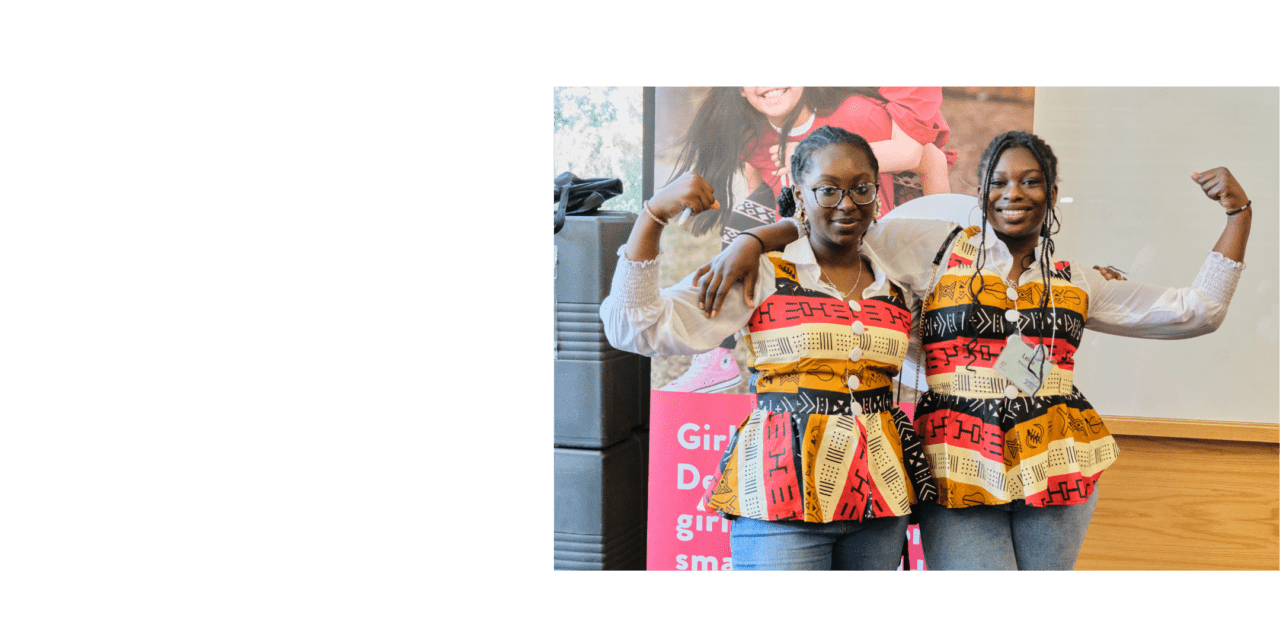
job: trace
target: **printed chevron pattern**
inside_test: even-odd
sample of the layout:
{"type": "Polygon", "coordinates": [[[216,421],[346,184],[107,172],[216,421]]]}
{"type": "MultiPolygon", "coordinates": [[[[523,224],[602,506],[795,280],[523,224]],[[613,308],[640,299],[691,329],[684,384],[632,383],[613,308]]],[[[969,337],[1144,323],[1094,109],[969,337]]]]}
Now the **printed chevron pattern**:
{"type": "Polygon", "coordinates": [[[934,483],[924,451],[924,443],[915,432],[911,422],[902,410],[895,410],[893,414],[895,424],[901,437],[904,466],[916,492],[917,500],[921,502],[936,502],[938,498],[938,489],[934,483]]]}

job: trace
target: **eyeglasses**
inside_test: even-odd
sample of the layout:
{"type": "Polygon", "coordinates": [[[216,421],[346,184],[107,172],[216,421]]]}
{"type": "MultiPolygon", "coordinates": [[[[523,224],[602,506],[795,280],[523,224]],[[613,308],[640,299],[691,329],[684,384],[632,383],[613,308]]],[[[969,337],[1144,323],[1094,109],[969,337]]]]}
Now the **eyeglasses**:
{"type": "Polygon", "coordinates": [[[819,206],[830,208],[838,207],[846,193],[854,203],[860,205],[870,204],[876,198],[877,186],[871,183],[862,183],[848,189],[843,189],[827,185],[818,187],[800,186],[812,191],[819,206]]]}

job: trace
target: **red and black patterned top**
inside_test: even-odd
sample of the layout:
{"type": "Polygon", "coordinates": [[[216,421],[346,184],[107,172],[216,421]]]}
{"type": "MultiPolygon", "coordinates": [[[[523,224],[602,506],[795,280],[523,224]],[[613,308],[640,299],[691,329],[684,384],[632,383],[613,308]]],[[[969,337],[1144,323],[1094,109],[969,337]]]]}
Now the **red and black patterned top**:
{"type": "Polygon", "coordinates": [[[894,404],[890,378],[898,374],[908,346],[911,317],[899,290],[887,283],[882,294],[847,302],[828,292],[802,284],[797,265],[776,252],[766,255],[774,273],[774,292],[759,304],[747,325],[746,343],[753,356],[751,387],[757,398],[757,408],[744,422],[722,458],[717,475],[703,502],[727,517],[740,516],[764,520],[795,520],[825,522],[907,515],[918,498],[933,499],[936,491],[929,477],[921,443],[905,415],[894,404]]]}

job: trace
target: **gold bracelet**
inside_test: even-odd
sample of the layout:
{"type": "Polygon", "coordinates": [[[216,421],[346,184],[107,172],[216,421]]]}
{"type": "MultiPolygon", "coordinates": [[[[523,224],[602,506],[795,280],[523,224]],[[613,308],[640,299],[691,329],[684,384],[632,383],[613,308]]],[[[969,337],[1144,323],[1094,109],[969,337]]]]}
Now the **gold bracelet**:
{"type": "Polygon", "coordinates": [[[648,199],[643,202],[644,211],[656,222],[662,226],[667,226],[669,223],[669,221],[665,221],[661,219],[653,213],[650,209],[648,199]]]}

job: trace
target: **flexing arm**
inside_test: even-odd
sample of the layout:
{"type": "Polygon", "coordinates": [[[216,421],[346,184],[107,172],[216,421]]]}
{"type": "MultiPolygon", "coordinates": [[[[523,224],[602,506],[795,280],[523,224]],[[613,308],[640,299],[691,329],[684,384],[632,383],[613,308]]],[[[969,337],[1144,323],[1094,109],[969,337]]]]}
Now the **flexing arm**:
{"type": "MultiPolygon", "coordinates": [[[[620,249],[620,257],[614,273],[610,295],[601,303],[600,314],[606,339],[615,348],[649,356],[696,354],[714,348],[725,338],[748,323],[753,309],[733,297],[731,306],[715,319],[710,319],[695,305],[698,291],[688,279],[669,288],[658,290],[658,239],[664,224],[686,206],[696,210],[715,206],[705,182],[695,175],[685,175],[658,193],[649,202],[648,207],[657,220],[644,211],[638,217],[629,242],[620,249]]],[[[756,272],[756,277],[764,283],[770,282],[771,269],[756,272]]]]}
{"type": "Polygon", "coordinates": [[[646,204],[648,213],[639,213],[624,252],[627,259],[637,263],[655,259],[659,252],[659,239],[665,224],[682,213],[685,207],[690,207],[695,214],[710,209],[720,209],[719,203],[715,200],[711,185],[696,173],[690,171],[681,176],[656,193],[646,204]]]}
{"type": "MultiPolygon", "coordinates": [[[[1223,321],[1243,267],[1243,259],[1249,233],[1252,208],[1228,215],[1223,231],[1191,287],[1171,288],[1121,281],[1105,281],[1092,271],[1084,271],[1084,281],[1090,289],[1090,312],[1087,327],[1100,332],[1123,336],[1163,339],[1189,338],[1213,332],[1223,321]]],[[[1205,172],[1194,173],[1192,177],[1208,197],[1218,202],[1224,210],[1234,212],[1250,202],[1242,187],[1226,168],[1216,168],[1205,172]]]]}
{"type": "MultiPolygon", "coordinates": [[[[1250,203],[1247,194],[1226,167],[1218,167],[1204,172],[1192,173],[1191,177],[1202,189],[1209,198],[1215,200],[1227,211],[1240,209],[1250,203]]],[[[1228,216],[1226,226],[1212,250],[1233,261],[1243,263],[1245,250],[1250,230],[1252,210],[1251,206],[1228,216]]]]}

